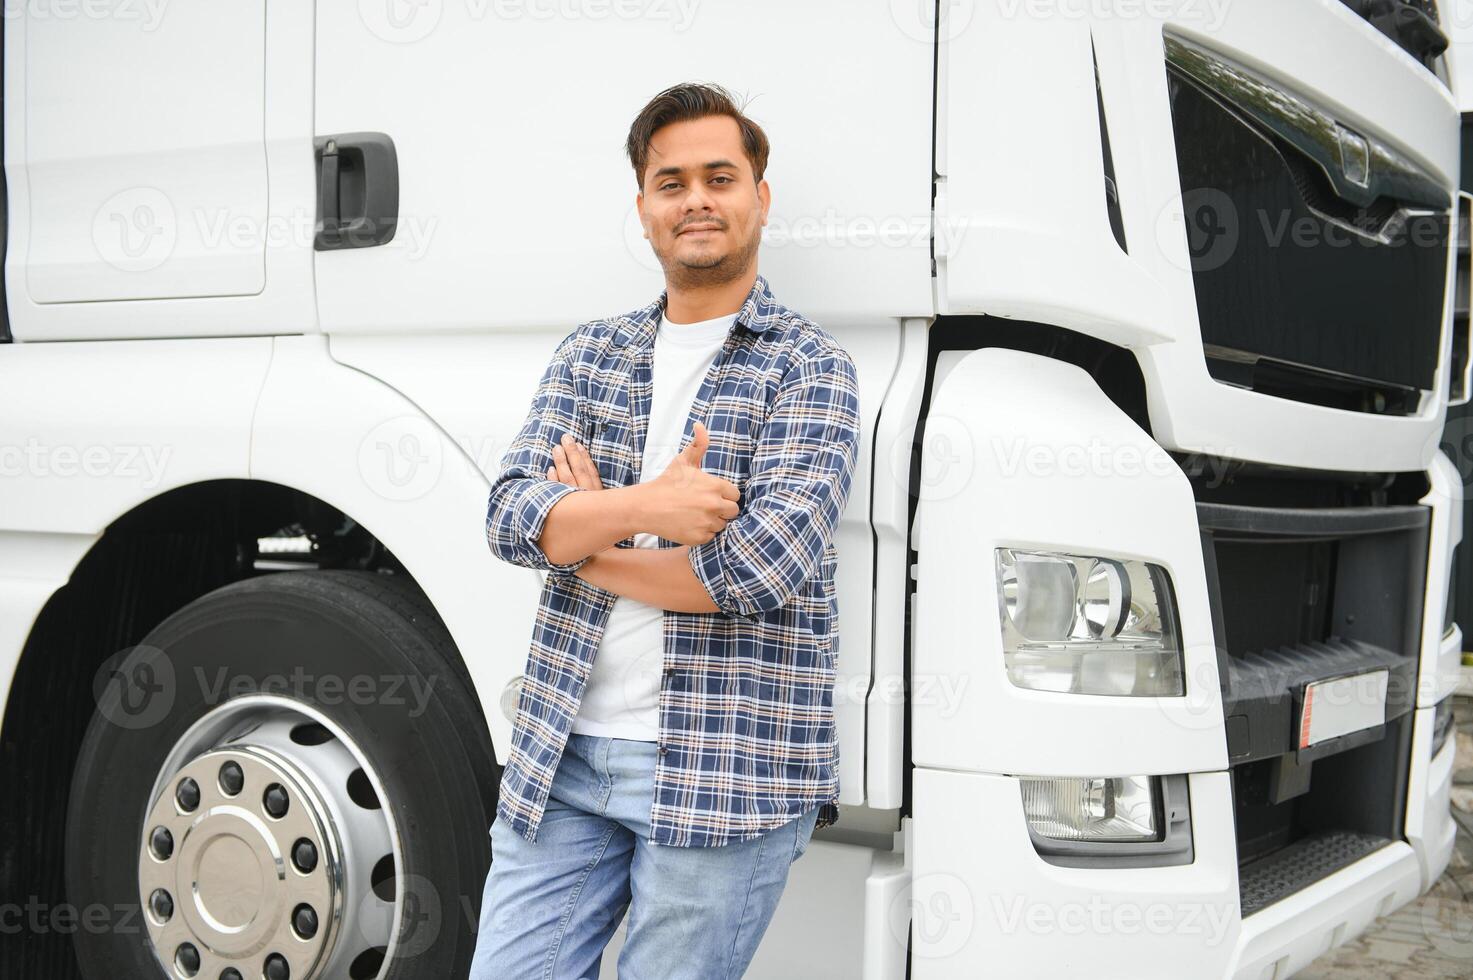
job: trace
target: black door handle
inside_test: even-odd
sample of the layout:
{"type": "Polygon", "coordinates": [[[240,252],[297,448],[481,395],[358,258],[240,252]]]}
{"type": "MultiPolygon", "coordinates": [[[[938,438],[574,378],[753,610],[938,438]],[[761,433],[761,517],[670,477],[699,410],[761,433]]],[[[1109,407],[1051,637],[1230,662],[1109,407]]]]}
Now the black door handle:
{"type": "Polygon", "coordinates": [[[318,216],[315,225],[314,250],[324,250],[365,247],[385,244],[393,238],[397,227],[399,199],[397,156],[393,142],[386,133],[354,132],[314,138],[318,185],[318,216]]]}

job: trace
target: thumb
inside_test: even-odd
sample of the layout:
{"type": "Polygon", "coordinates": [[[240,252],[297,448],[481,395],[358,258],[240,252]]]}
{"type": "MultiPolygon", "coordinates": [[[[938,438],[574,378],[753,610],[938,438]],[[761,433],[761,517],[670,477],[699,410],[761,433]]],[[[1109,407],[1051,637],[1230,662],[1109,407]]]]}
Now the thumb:
{"type": "Polygon", "coordinates": [[[709,443],[709,436],[704,424],[698,421],[694,423],[691,441],[681,453],[683,460],[689,465],[699,467],[709,443]]]}

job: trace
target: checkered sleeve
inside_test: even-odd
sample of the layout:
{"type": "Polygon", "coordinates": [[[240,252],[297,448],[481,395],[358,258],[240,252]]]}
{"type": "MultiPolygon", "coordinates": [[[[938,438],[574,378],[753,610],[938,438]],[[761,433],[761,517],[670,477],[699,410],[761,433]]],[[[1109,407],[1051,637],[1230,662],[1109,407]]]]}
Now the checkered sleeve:
{"type": "Polygon", "coordinates": [[[754,619],[783,605],[818,569],[847,501],[860,442],[860,427],[856,369],[849,353],[835,346],[809,357],[785,376],[755,448],[749,477],[743,491],[742,512],[709,542],[688,549],[689,563],[717,606],[729,615],[754,619]]]}
{"type": "Polygon", "coordinates": [[[568,493],[580,490],[544,476],[553,463],[551,449],[564,432],[574,432],[576,415],[576,392],[568,355],[577,330],[559,342],[537,386],[528,415],[501,461],[500,472],[491,485],[485,531],[489,547],[498,558],[513,564],[560,574],[572,574],[588,560],[588,556],[571,563],[550,562],[538,544],[547,517],[554,504],[568,493]]]}

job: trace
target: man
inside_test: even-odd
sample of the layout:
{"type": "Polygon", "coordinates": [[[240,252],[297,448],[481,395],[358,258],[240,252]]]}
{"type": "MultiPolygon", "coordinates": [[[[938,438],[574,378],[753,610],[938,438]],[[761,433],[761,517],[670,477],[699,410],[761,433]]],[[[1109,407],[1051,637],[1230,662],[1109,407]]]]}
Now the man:
{"type": "Polygon", "coordinates": [[[832,695],[837,645],[834,533],[848,497],[860,439],[856,371],[850,355],[822,328],[776,302],[756,263],[769,203],[766,136],[719,87],[685,83],[660,93],[637,115],[626,145],[640,190],[635,203],[668,287],[655,302],[633,313],[581,325],[559,342],[490,494],[486,537],[499,559],[547,571],[491,836],[494,861],[485,890],[472,978],[593,978],[626,907],[629,919],[618,975],[645,980],[736,978],[744,974],[811,831],[837,819],[838,778],[832,695]]]}

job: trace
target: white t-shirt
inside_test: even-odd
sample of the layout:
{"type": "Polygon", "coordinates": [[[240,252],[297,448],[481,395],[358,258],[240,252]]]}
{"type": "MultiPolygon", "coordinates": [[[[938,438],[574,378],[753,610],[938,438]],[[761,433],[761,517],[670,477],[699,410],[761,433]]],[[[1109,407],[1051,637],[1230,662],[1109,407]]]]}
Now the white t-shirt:
{"type": "MultiPolygon", "coordinates": [[[[658,700],[661,688],[664,651],[664,609],[624,596],[617,596],[571,730],[577,733],[656,742],[659,736],[658,700]]],[[[738,314],[687,324],[675,324],[662,317],[653,348],[651,404],[639,482],[651,481],[661,475],[678,452],[694,399],[738,314]]],[[[654,533],[636,533],[632,541],[636,547],[655,548],[659,539],[654,533]]]]}

